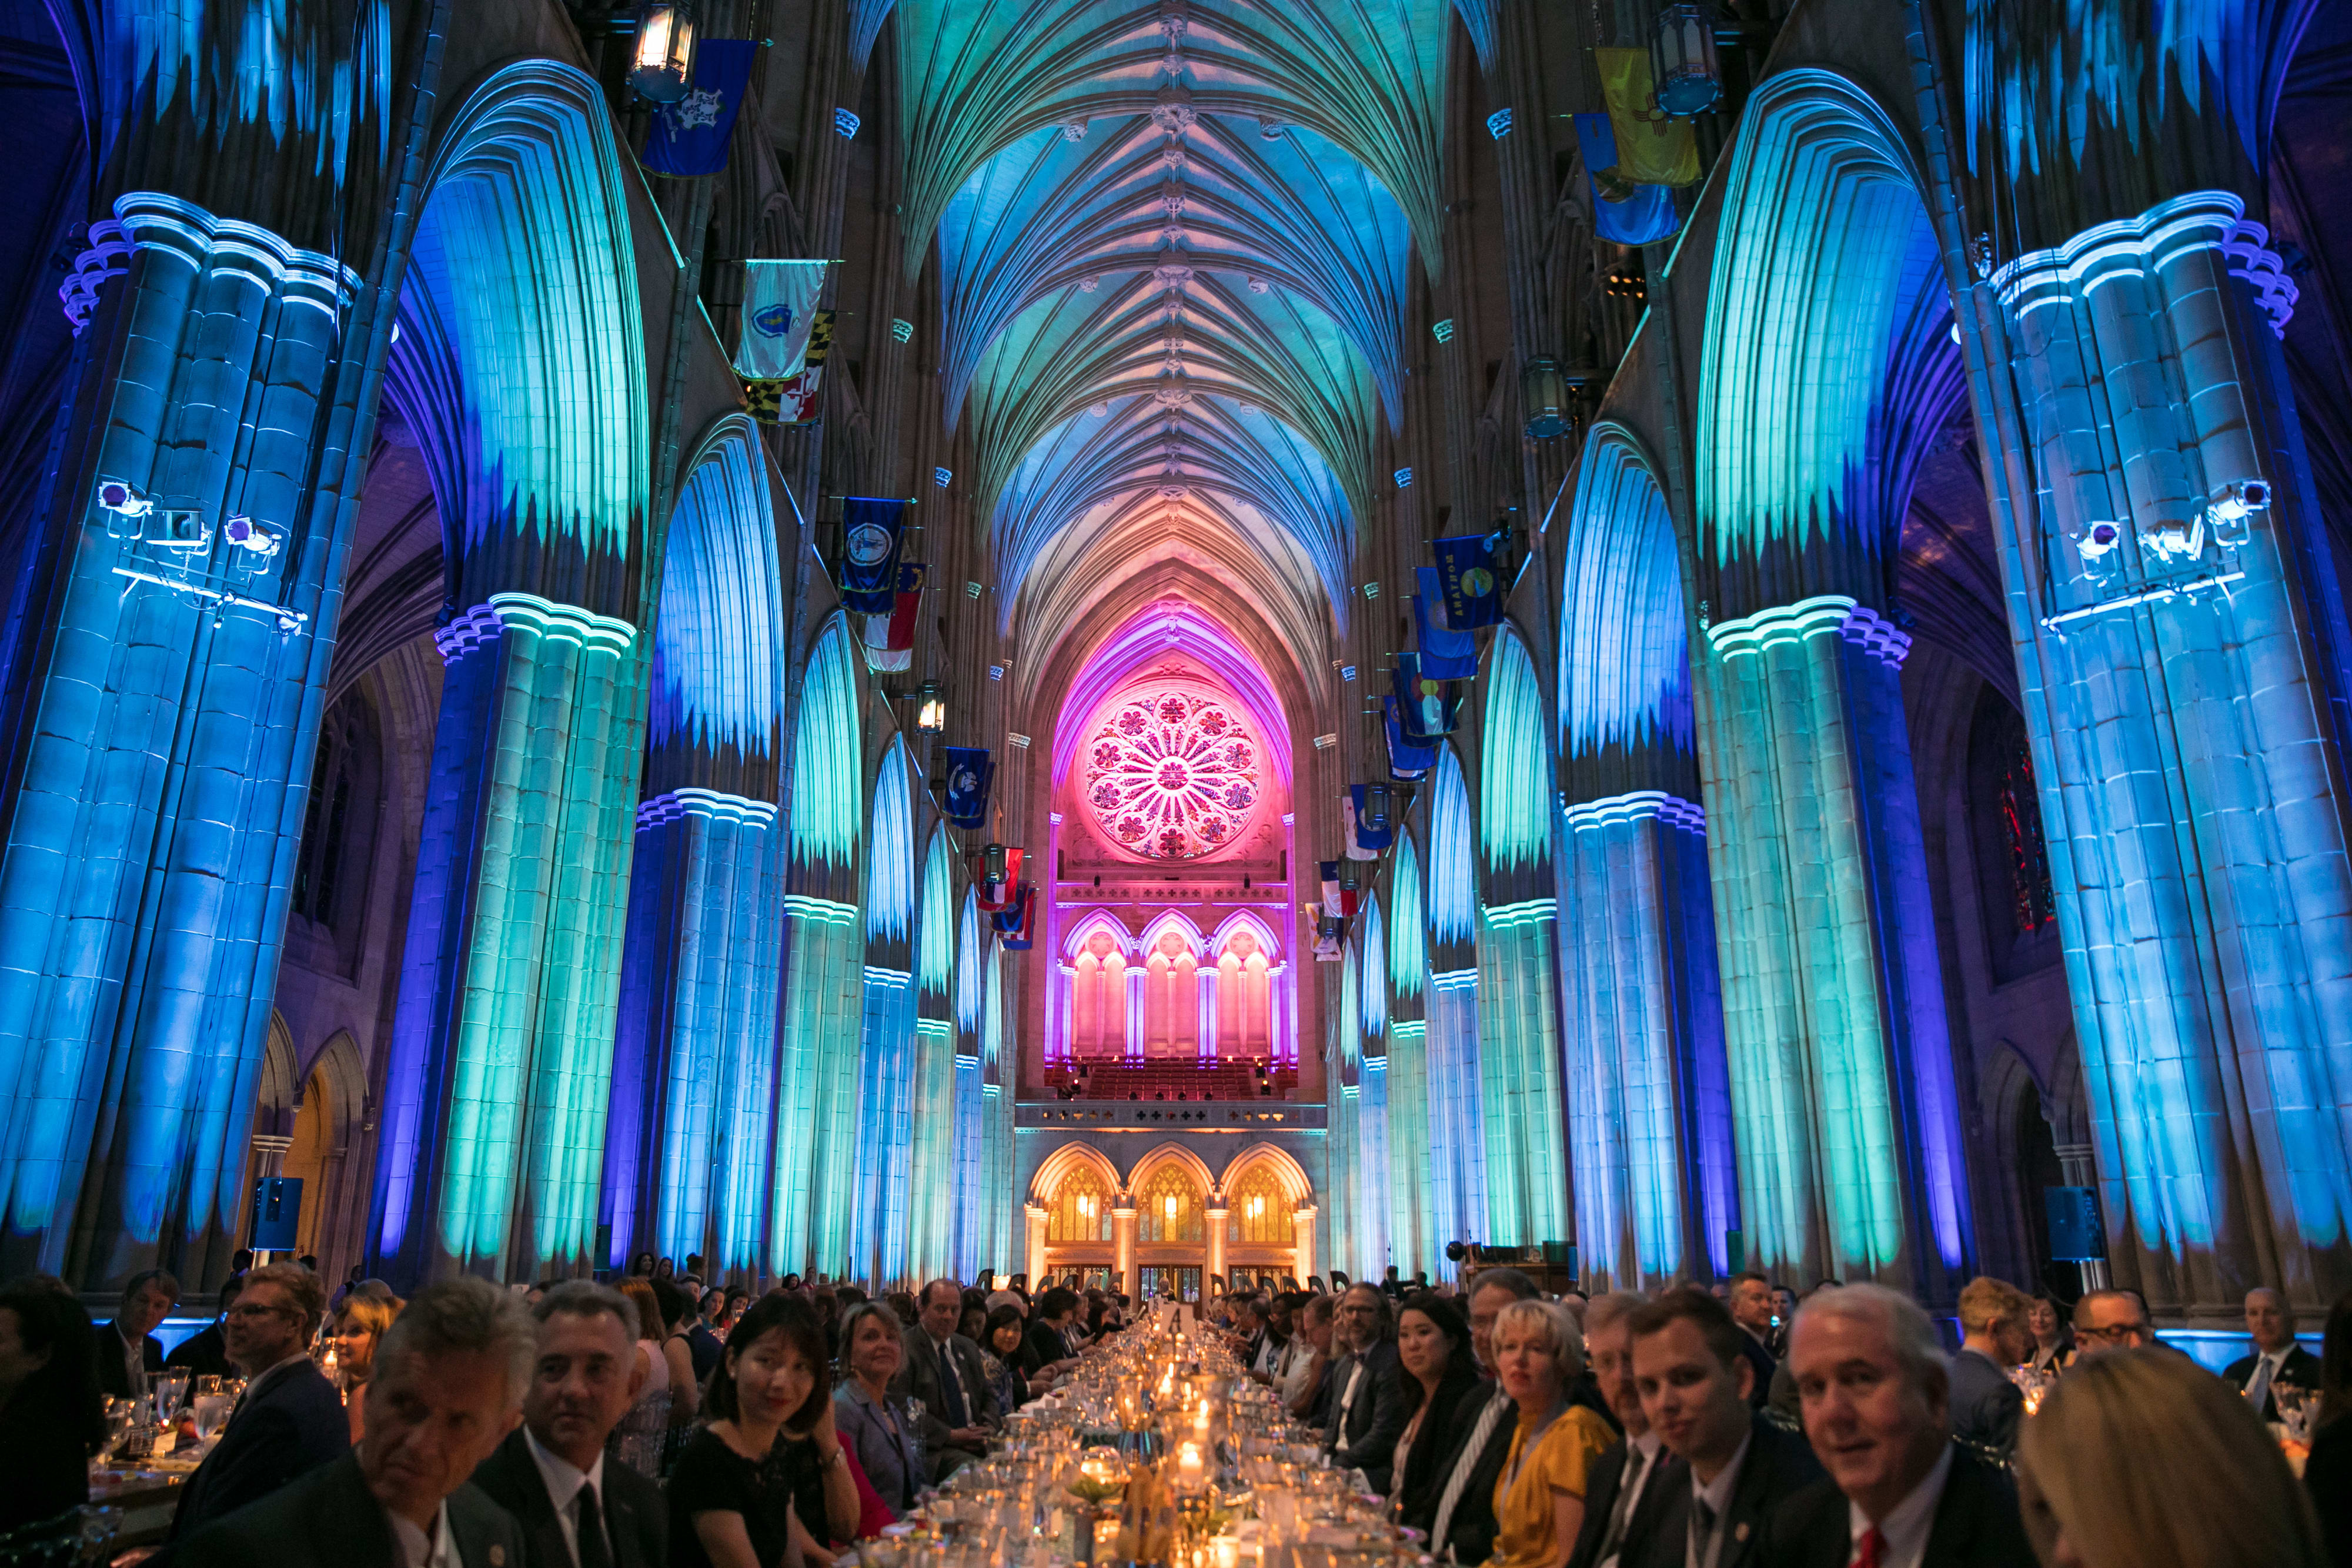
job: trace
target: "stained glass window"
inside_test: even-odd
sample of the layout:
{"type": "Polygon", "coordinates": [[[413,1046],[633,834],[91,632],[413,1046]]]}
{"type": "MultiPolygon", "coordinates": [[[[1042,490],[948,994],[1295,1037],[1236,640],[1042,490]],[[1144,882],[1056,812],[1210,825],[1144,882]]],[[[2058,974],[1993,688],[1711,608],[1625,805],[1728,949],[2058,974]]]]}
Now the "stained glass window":
{"type": "Polygon", "coordinates": [[[1255,815],[1262,789],[1261,746],[1229,706],[1203,695],[1172,688],[1139,695],[1119,705],[1087,742],[1086,800],[1097,823],[1108,841],[1141,856],[1165,860],[1190,859],[1214,852],[1234,842],[1255,815]]]}
{"type": "Polygon", "coordinates": [[[1295,1243],[1291,1209],[1273,1172],[1262,1164],[1236,1180],[1228,1194],[1228,1242],[1247,1245],[1290,1246],[1295,1243]]]}
{"type": "Polygon", "coordinates": [[[1047,1240],[1052,1243],[1099,1242],[1112,1239],[1111,1194],[1097,1171],[1087,1166],[1076,1166],[1060,1181],[1047,1219],[1047,1240]]]}
{"type": "Polygon", "coordinates": [[[1171,1243],[1199,1242],[1205,1240],[1202,1192],[1181,1166],[1172,1164],[1161,1166],[1138,1195],[1138,1241],[1143,1243],[1171,1243]]]}
{"type": "Polygon", "coordinates": [[[2013,919],[2019,936],[2032,935],[2054,919],[2054,898],[2045,842],[2039,813],[2031,752],[2021,722],[2005,738],[1998,795],[1998,809],[2011,875],[2013,919]]]}

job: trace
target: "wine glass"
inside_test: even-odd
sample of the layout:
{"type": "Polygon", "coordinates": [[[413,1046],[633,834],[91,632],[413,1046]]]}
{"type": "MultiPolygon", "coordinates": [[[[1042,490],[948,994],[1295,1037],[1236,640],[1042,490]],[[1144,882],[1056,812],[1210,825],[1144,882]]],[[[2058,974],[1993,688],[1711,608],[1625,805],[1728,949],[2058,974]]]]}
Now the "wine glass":
{"type": "Polygon", "coordinates": [[[2273,1406],[2289,1439],[2299,1444],[2308,1444],[2312,1413],[2309,1392],[2302,1387],[2276,1383],[2271,1390],[2273,1406]]]}

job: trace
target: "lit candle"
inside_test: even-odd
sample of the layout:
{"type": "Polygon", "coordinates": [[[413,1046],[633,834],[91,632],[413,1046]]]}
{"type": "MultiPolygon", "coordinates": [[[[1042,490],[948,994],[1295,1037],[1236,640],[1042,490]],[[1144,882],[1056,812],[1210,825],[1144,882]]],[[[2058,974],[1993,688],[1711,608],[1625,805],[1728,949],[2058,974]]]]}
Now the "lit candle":
{"type": "Polygon", "coordinates": [[[1211,1542],[1213,1557],[1213,1568],[1237,1568],[1239,1558],[1240,1544],[1237,1539],[1232,1536],[1219,1536],[1211,1542]]]}
{"type": "Polygon", "coordinates": [[[1205,1483],[1205,1474],[1201,1448],[1193,1442],[1185,1442],[1181,1446],[1177,1468],[1179,1487],[1187,1491],[1197,1490],[1205,1483]]]}

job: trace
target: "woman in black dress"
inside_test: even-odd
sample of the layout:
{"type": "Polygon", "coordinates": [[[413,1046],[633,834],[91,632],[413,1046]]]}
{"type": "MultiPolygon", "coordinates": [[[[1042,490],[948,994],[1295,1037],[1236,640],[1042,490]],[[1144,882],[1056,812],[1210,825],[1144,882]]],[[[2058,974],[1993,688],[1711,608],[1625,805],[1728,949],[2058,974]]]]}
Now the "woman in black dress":
{"type": "Polygon", "coordinates": [[[103,1409],[93,1370],[93,1334],[88,1314],[59,1281],[37,1276],[0,1289],[0,1531],[52,1518],[88,1500],[89,1458],[105,1434],[103,1409]]]}
{"type": "Polygon", "coordinates": [[[772,1292],[751,1306],[733,1328],[709,1388],[709,1423],[681,1451],[667,1484],[671,1513],[671,1564],[676,1568],[775,1568],[789,1557],[824,1557],[820,1542],[853,1537],[859,1514],[858,1495],[834,1425],[823,1328],[811,1306],[797,1299],[772,1292]]]}

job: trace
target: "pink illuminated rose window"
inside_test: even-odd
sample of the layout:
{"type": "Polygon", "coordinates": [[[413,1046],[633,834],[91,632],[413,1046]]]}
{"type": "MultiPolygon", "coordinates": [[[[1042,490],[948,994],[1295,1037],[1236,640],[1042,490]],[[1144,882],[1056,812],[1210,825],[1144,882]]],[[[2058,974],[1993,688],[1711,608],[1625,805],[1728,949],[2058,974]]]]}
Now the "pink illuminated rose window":
{"type": "Polygon", "coordinates": [[[1241,718],[1213,697],[1171,690],[1139,696],[1121,705],[1087,742],[1084,797],[1099,828],[1111,841],[1149,859],[1181,860],[1207,854],[1234,843],[1252,819],[1262,795],[1258,746],[1241,718]]]}

